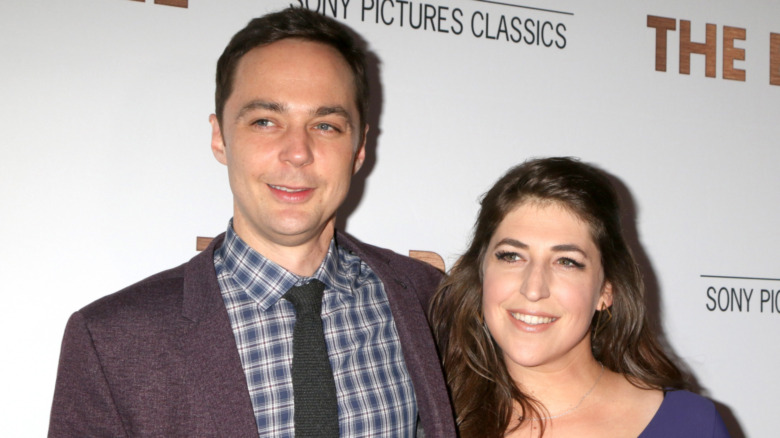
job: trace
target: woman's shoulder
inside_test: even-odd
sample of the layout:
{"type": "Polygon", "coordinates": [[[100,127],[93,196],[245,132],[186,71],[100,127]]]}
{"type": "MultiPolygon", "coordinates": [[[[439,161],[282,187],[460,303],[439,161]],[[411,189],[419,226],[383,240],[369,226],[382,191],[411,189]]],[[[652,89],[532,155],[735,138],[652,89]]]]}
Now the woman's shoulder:
{"type": "Polygon", "coordinates": [[[712,401],[700,395],[684,390],[672,390],[666,392],[662,404],[649,424],[639,438],[664,437],[715,437],[720,438],[729,437],[728,432],[712,401]]]}

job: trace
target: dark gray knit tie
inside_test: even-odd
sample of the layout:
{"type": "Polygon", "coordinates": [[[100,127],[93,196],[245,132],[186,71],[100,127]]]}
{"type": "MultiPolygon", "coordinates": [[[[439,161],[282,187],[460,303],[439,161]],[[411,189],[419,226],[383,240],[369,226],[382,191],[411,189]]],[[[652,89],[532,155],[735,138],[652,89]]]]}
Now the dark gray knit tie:
{"type": "Polygon", "coordinates": [[[283,297],[294,305],[296,313],[296,322],[294,327],[292,373],[294,405],[295,438],[339,437],[338,410],[335,383],[329,360],[320,316],[323,292],[326,285],[316,279],[304,285],[291,288],[283,297]]]}

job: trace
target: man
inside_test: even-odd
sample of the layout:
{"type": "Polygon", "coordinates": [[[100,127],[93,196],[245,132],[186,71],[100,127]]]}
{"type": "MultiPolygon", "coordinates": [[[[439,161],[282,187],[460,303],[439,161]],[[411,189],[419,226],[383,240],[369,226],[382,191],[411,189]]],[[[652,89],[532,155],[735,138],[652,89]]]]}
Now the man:
{"type": "Polygon", "coordinates": [[[201,437],[294,436],[299,415],[294,415],[297,397],[291,374],[297,309],[285,292],[320,280],[325,286],[321,314],[327,353],[337,393],[337,430],[341,436],[456,436],[445,384],[425,314],[429,299],[440,278],[438,272],[420,262],[357,241],[334,230],[335,212],[346,197],[352,175],[360,169],[365,157],[368,89],[363,55],[341,24],[305,9],[292,8],[253,20],[231,40],[217,64],[216,114],[211,116],[213,155],[227,167],[234,202],[233,218],[226,233],[186,264],[147,279],[85,307],[71,317],[64,337],[50,425],[49,436],[186,436],[201,437]]]}

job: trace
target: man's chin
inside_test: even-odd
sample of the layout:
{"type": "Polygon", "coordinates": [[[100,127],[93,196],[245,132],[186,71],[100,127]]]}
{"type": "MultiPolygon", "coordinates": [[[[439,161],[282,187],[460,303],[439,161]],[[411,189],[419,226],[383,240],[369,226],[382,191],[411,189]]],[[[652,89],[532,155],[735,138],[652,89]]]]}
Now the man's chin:
{"type": "Polygon", "coordinates": [[[292,223],[288,222],[283,224],[284,226],[275,227],[272,239],[279,245],[293,247],[311,244],[317,242],[329,242],[333,236],[334,228],[332,220],[324,224],[297,222],[292,223]]]}

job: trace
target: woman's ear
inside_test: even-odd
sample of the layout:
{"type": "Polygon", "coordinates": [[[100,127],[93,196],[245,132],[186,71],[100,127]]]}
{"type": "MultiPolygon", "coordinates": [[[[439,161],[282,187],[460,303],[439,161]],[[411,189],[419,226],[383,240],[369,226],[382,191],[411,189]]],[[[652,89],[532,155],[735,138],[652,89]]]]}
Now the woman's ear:
{"type": "Polygon", "coordinates": [[[611,307],[613,303],[613,299],[612,286],[610,282],[605,280],[599,300],[597,306],[597,310],[601,310],[605,308],[611,307]]]}

